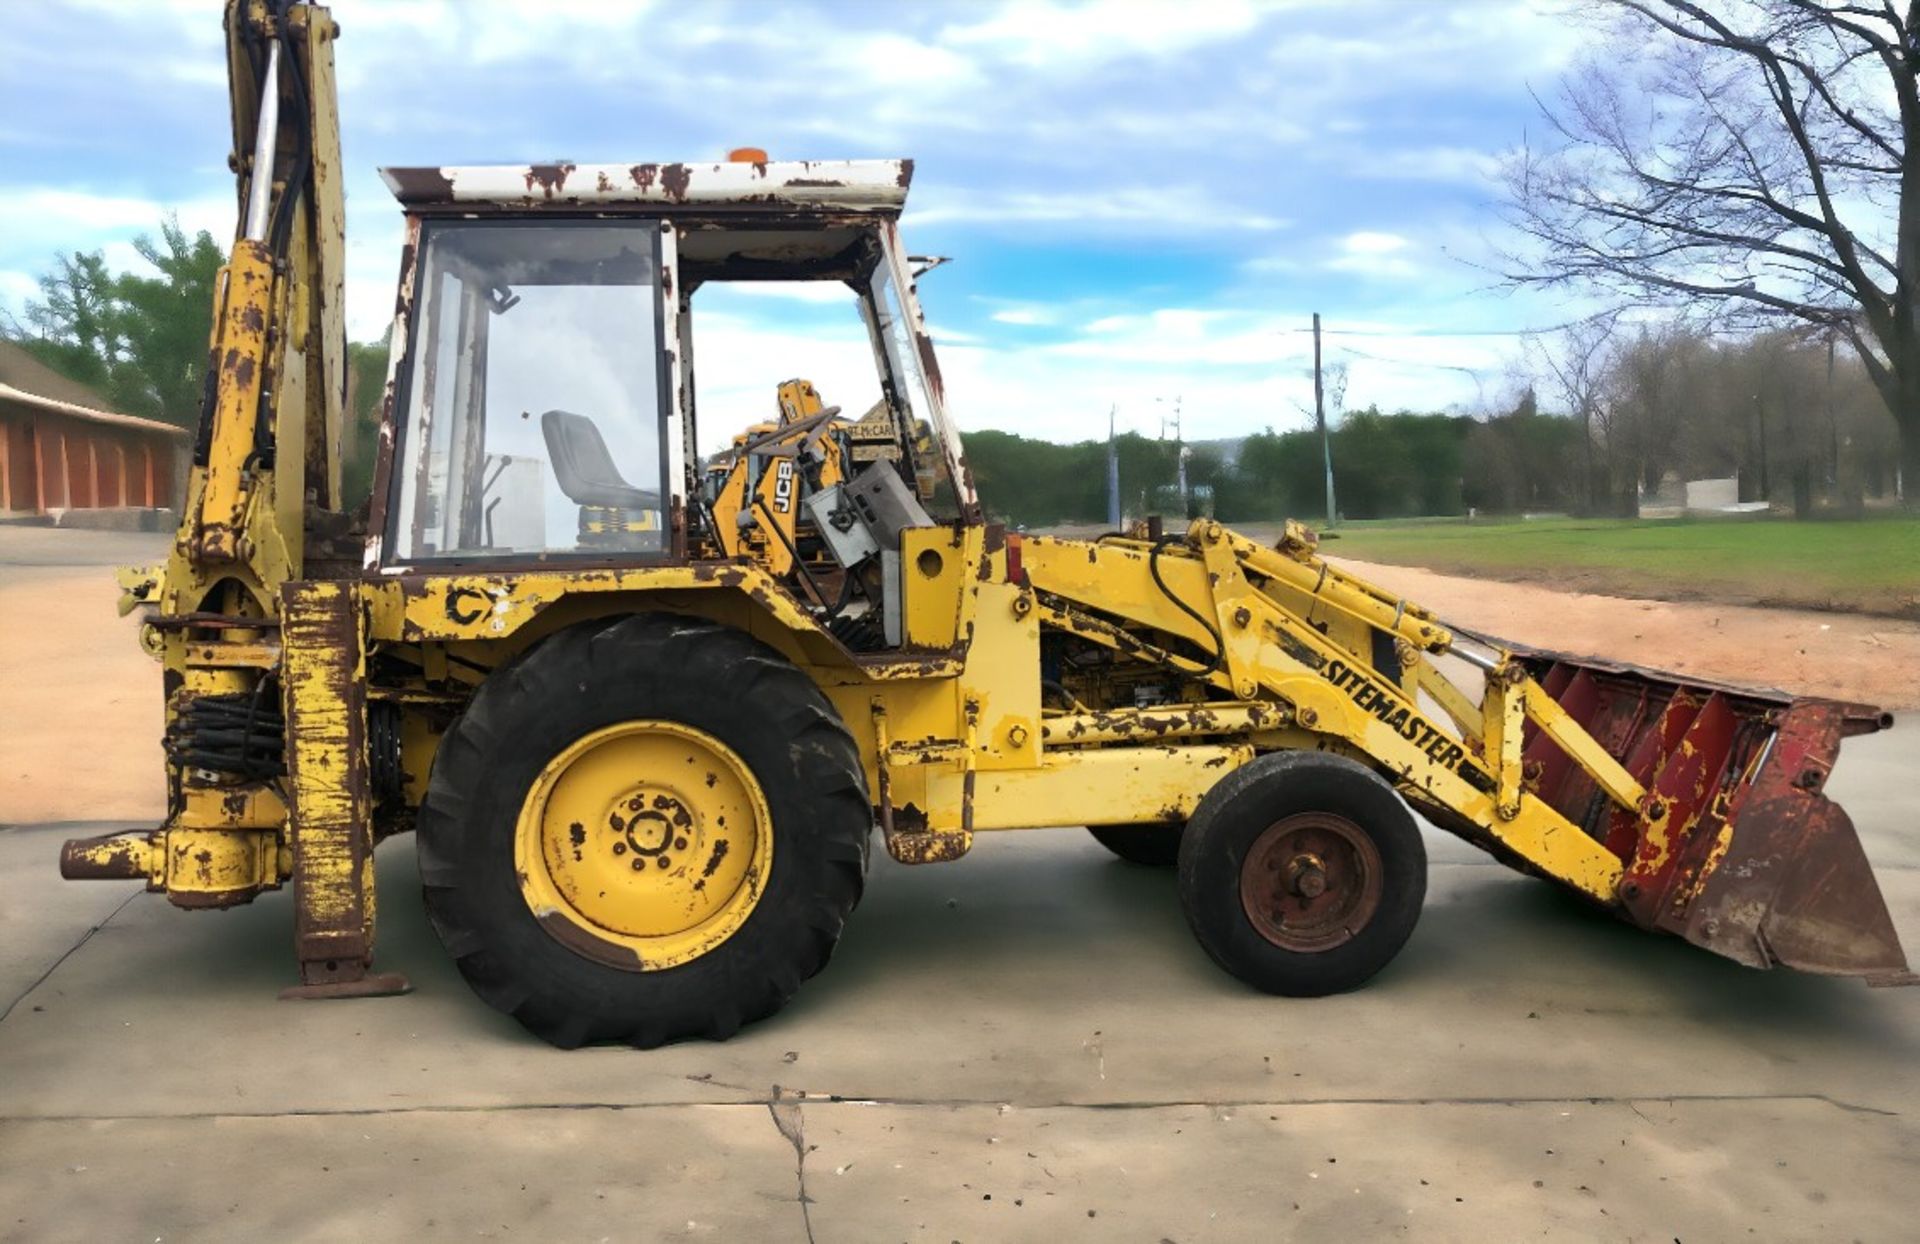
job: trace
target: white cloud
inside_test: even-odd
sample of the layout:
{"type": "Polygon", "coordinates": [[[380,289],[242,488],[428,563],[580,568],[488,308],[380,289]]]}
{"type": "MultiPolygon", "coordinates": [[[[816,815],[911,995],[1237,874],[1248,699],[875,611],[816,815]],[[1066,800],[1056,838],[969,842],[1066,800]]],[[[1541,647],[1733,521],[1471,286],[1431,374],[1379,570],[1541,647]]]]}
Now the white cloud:
{"type": "MultiPolygon", "coordinates": [[[[445,0],[335,0],[349,192],[348,321],[356,340],[383,334],[391,313],[401,230],[398,209],[370,173],[372,164],[470,160],[705,158],[736,142],[761,142],[778,157],[907,154],[920,160],[907,231],[963,258],[962,298],[975,270],[1007,271],[1009,238],[1053,251],[1040,283],[1008,290],[1058,302],[988,297],[943,320],[939,279],[927,288],[936,322],[956,321],[984,336],[936,330],[961,423],[1069,437],[1102,435],[1107,403],[1182,392],[1194,427],[1235,433],[1290,420],[1308,393],[1301,334],[1308,305],[1349,326],[1360,313],[1430,326],[1470,315],[1485,300],[1448,275],[1480,208],[1463,203],[1532,110],[1522,87],[1555,74],[1586,35],[1579,25],[1521,3],[1415,4],[1399,0],[1305,4],[1137,2],[918,5],[620,4],[586,0],[539,6],[445,0]],[[1160,261],[1174,251],[1195,260],[1183,273],[1160,261]]],[[[75,105],[104,99],[129,116],[151,82],[174,81],[183,100],[150,137],[153,159],[128,169],[123,128],[93,118],[63,133],[0,121],[0,162],[19,179],[0,186],[0,300],[13,307],[34,291],[30,274],[56,250],[113,248],[157,227],[171,192],[190,187],[181,222],[228,241],[234,214],[224,129],[219,18],[202,0],[88,0],[85,14],[53,17],[15,72],[47,66],[75,105]]],[[[851,392],[871,371],[857,322],[847,345],[822,342],[804,315],[844,295],[837,287],[791,285],[744,292],[703,353],[702,402],[721,406],[704,424],[713,436],[767,412],[783,367],[851,392]],[[764,327],[777,332],[765,369],[726,358],[764,327]]],[[[1348,404],[1429,407],[1474,400],[1475,383],[1449,366],[1496,367],[1468,344],[1394,335],[1345,340],[1376,359],[1331,352],[1352,367],[1348,404]]],[[[37,91],[54,115],[68,115],[57,92],[37,91]]]]}
{"type": "Polygon", "coordinates": [[[1408,239],[1392,233],[1372,231],[1357,231],[1347,235],[1342,244],[1347,253],[1358,255],[1373,255],[1386,254],[1406,248],[1409,244],[1408,239]]]}
{"type": "Polygon", "coordinates": [[[1153,226],[1156,231],[1178,223],[1182,229],[1234,229],[1264,233],[1288,227],[1290,220],[1218,200],[1197,186],[1175,192],[1152,187],[1086,188],[1071,192],[989,190],[937,184],[915,189],[905,220],[908,228],[938,224],[1022,224],[1092,226],[1153,226]]]}
{"type": "Polygon", "coordinates": [[[840,72],[860,74],[867,83],[883,88],[910,87],[918,91],[934,89],[949,91],[975,85],[982,81],[983,75],[971,57],[947,47],[927,43],[900,34],[881,34],[853,41],[842,51],[827,54],[839,64],[840,72]]]}
{"type": "Polygon", "coordinates": [[[988,19],[948,26],[941,31],[942,42],[980,48],[988,55],[1030,68],[1088,67],[1127,56],[1176,56],[1197,46],[1246,33],[1261,19],[1259,9],[1245,0],[1210,0],[1203,4],[1143,4],[1136,0],[1094,0],[1080,4],[1051,3],[1046,0],[1008,0],[988,19]]]}
{"type": "Polygon", "coordinates": [[[1420,267],[1402,253],[1412,247],[1409,239],[1395,233],[1363,230],[1350,233],[1340,241],[1340,254],[1326,262],[1326,268],[1372,277],[1400,279],[1418,275],[1420,267]]]}
{"type": "MultiPolygon", "coordinates": [[[[231,196],[197,199],[174,204],[126,194],[105,194],[59,186],[27,186],[0,191],[0,241],[8,260],[50,267],[55,254],[101,251],[110,269],[154,272],[133,248],[132,240],[142,235],[157,236],[165,216],[172,210],[189,236],[204,228],[224,250],[232,238],[237,210],[231,196]]],[[[27,299],[38,296],[37,279],[15,270],[0,276],[0,308],[17,317],[27,299]]]]}
{"type": "Polygon", "coordinates": [[[204,228],[223,240],[231,236],[237,212],[232,194],[171,204],[140,196],[96,193],[63,186],[15,186],[0,195],[0,233],[12,248],[46,239],[48,250],[91,249],[108,241],[156,232],[167,212],[177,211],[182,227],[191,232],[204,228]]]}
{"type": "Polygon", "coordinates": [[[1051,325],[1056,322],[1056,314],[1053,309],[1036,305],[1021,305],[1006,308],[992,312],[989,318],[995,322],[1016,326],[1026,327],[1051,325]]]}
{"type": "Polygon", "coordinates": [[[844,284],[836,282],[802,281],[728,281],[725,287],[728,293],[753,298],[839,306],[848,306],[852,296],[844,284]]]}
{"type": "Polygon", "coordinates": [[[1439,145],[1435,146],[1385,150],[1373,148],[1356,151],[1342,163],[1355,175],[1438,183],[1450,183],[1470,187],[1490,187],[1497,181],[1502,160],[1498,152],[1462,146],[1439,145]]]}
{"type": "Polygon", "coordinates": [[[36,276],[16,270],[0,270],[0,312],[17,316],[21,314],[27,300],[38,296],[39,290],[36,276]]]}

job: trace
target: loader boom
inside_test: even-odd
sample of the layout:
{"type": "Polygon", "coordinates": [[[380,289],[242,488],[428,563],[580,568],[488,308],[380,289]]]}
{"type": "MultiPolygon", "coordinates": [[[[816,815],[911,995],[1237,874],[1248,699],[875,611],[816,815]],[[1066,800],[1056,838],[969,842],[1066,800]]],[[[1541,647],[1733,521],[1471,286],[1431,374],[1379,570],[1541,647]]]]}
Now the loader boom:
{"type": "Polygon", "coordinates": [[[1152,659],[1183,665],[1235,702],[1102,713],[1047,724],[1048,738],[1071,739],[1237,734],[1270,746],[1338,746],[1387,775],[1404,798],[1430,819],[1509,862],[1552,878],[1641,927],[1670,931],[1752,967],[1784,966],[1904,984],[1907,965],[1883,901],[1843,812],[1819,794],[1843,736],[1886,728],[1891,716],[1868,706],[1791,698],[1759,689],[1707,686],[1616,663],[1588,661],[1467,635],[1321,560],[1311,531],[1293,523],[1275,550],[1202,519],[1174,551],[1139,540],[1024,541],[1022,558],[1043,621],[1123,651],[1139,649],[1137,632],[1096,620],[1093,611],[1120,616],[1216,653],[1209,666],[1162,651],[1152,659]],[[1435,663],[1452,656],[1480,675],[1477,699],[1435,663]],[[1157,556],[1161,600],[1141,580],[1157,556]],[[1303,727],[1314,739],[1284,739],[1303,727]],[[1736,832],[1751,809],[1754,827],[1736,832]]]}

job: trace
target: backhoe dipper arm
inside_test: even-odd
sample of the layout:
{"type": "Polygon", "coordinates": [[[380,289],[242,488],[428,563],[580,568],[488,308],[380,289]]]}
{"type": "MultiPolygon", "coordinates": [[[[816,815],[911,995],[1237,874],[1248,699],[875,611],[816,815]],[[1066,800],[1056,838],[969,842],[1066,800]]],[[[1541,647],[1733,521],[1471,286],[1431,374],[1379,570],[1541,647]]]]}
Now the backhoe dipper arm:
{"type": "Polygon", "coordinates": [[[344,410],[343,205],[338,178],[339,149],[331,45],[338,29],[324,8],[278,0],[229,0],[226,20],[241,224],[228,262],[219,276],[206,391],[180,545],[194,568],[245,567],[247,582],[268,609],[277,585],[302,571],[305,506],[339,506],[340,448],[344,410]]]}

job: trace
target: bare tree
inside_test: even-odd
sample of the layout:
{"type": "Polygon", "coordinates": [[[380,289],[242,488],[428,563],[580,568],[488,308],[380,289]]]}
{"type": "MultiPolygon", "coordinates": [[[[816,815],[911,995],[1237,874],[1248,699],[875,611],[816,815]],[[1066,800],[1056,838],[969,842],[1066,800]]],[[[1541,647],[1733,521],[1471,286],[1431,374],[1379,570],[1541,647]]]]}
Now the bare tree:
{"type": "Polygon", "coordinates": [[[1578,502],[1592,513],[1609,507],[1610,499],[1600,495],[1604,489],[1594,456],[1597,439],[1604,433],[1602,404],[1616,325],[1613,315],[1598,315],[1566,325],[1557,331],[1557,342],[1529,339],[1527,352],[1535,358],[1564,406],[1579,420],[1582,428],[1581,467],[1584,478],[1575,493],[1578,502]]]}
{"type": "Polygon", "coordinates": [[[1779,327],[1783,321],[1850,342],[1899,428],[1907,499],[1920,497],[1920,151],[1909,155],[1920,118],[1920,0],[1713,0],[1607,0],[1618,20],[1611,46],[1570,74],[1557,101],[1543,104],[1554,141],[1519,154],[1508,167],[1512,220],[1532,242],[1511,275],[1517,282],[1596,289],[1623,299],[1697,313],[1738,328],[1779,327]]]}

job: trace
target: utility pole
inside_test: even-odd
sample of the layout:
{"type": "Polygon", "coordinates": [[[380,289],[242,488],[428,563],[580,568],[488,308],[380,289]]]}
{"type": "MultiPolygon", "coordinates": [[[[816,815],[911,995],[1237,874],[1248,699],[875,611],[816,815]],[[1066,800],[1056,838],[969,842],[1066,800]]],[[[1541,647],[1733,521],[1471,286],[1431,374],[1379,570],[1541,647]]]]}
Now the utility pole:
{"type": "Polygon", "coordinates": [[[1829,425],[1830,457],[1828,478],[1829,500],[1830,504],[1838,503],[1840,441],[1835,413],[1833,395],[1835,356],[1835,336],[1830,330],[1826,336],[1826,369],[1824,403],[1826,419],[1829,425]]]}
{"type": "Polygon", "coordinates": [[[1119,471],[1116,432],[1117,403],[1110,405],[1107,469],[1108,522],[1110,529],[1119,530],[1122,524],[1119,484],[1119,471]]]}
{"type": "Polygon", "coordinates": [[[1182,396],[1176,395],[1174,402],[1174,415],[1176,438],[1177,480],[1183,518],[1191,518],[1193,514],[1189,490],[1186,464],[1187,454],[1183,438],[1182,415],[1182,396]]]}
{"type": "Polygon", "coordinates": [[[1330,445],[1330,434],[1325,416],[1322,365],[1321,330],[1321,315],[1315,311],[1312,319],[1314,370],[1313,378],[1316,423],[1322,439],[1327,513],[1325,522],[1329,528],[1335,525],[1337,516],[1330,445]]]}
{"type": "MultiPolygon", "coordinates": [[[[1172,420],[1175,431],[1176,469],[1176,486],[1183,517],[1190,518],[1192,514],[1186,464],[1187,453],[1183,438],[1182,415],[1183,395],[1176,395],[1172,400],[1172,420]]],[[[1164,443],[1166,427],[1169,417],[1163,410],[1159,417],[1159,440],[1164,443]]],[[[1165,403],[1168,399],[1161,397],[1154,397],[1155,403],[1165,403]]]]}

